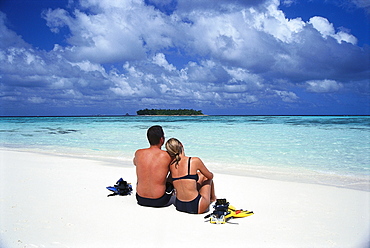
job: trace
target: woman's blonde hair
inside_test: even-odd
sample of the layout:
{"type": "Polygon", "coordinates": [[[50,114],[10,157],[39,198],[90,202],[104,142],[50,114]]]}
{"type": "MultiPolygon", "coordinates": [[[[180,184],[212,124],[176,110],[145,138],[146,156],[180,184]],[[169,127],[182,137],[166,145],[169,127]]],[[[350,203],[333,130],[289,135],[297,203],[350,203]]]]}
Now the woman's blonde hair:
{"type": "Polygon", "coordinates": [[[175,163],[175,161],[177,166],[180,160],[181,160],[180,155],[182,152],[183,154],[183,147],[181,143],[178,139],[174,138],[170,138],[166,143],[166,145],[165,146],[168,153],[171,157],[172,158],[174,158],[173,162],[171,164],[175,163]]]}

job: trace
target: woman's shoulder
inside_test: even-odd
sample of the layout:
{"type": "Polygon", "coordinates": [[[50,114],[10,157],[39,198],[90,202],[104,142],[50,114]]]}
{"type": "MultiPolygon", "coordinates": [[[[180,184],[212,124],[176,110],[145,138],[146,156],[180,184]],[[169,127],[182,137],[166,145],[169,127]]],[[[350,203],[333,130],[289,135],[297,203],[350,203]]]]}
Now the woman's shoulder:
{"type": "Polygon", "coordinates": [[[191,161],[194,163],[203,163],[201,159],[198,157],[191,157],[191,161]]]}

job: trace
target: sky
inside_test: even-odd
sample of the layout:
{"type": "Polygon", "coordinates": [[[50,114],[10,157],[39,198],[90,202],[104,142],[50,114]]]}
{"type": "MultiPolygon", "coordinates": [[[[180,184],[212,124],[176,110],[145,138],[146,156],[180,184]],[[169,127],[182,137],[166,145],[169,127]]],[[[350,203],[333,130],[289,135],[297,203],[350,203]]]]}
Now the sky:
{"type": "Polygon", "coordinates": [[[209,115],[370,115],[370,38],[369,27],[370,1],[364,0],[154,0],[0,0],[0,116],[114,115],[135,114],[137,110],[148,108],[173,109],[183,108],[200,110],[209,115]]]}

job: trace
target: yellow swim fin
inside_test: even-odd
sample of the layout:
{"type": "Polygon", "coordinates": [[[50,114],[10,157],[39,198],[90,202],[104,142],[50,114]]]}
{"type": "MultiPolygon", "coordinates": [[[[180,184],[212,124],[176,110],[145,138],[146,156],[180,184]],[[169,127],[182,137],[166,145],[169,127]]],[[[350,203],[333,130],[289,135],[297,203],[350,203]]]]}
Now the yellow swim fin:
{"type": "Polygon", "coordinates": [[[235,218],[241,218],[249,216],[254,214],[253,211],[244,210],[242,209],[238,210],[227,202],[226,199],[217,199],[216,204],[213,206],[215,210],[210,214],[204,217],[205,219],[209,218],[210,223],[215,224],[224,224],[229,220],[235,218]]]}
{"type": "Polygon", "coordinates": [[[247,217],[254,214],[253,211],[244,210],[240,209],[241,210],[230,210],[230,214],[232,217],[233,218],[240,218],[247,217]]]}

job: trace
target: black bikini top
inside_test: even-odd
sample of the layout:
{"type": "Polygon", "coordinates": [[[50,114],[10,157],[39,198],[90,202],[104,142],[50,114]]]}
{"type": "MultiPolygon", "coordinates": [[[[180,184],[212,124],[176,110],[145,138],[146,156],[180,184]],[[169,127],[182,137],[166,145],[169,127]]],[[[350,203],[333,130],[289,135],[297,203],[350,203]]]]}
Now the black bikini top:
{"type": "Polygon", "coordinates": [[[176,178],[172,178],[173,182],[174,181],[182,179],[192,179],[196,181],[198,181],[199,177],[198,174],[192,175],[190,175],[190,161],[191,157],[189,157],[188,164],[188,175],[182,177],[176,178]]]}

